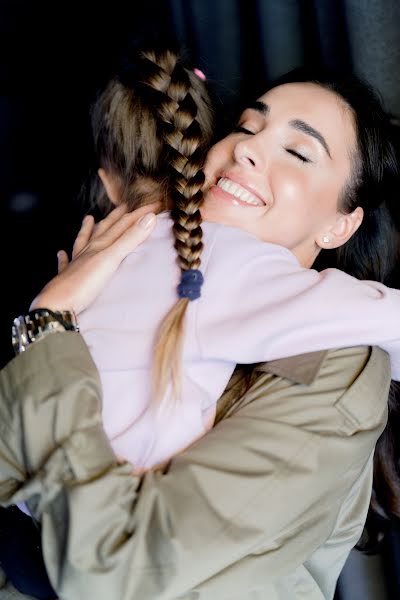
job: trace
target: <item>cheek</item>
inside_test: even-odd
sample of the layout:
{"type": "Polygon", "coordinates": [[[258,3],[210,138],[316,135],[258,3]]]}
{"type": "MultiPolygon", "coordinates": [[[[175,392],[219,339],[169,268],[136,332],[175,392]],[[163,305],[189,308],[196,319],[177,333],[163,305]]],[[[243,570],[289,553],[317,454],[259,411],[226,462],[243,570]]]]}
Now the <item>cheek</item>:
{"type": "Polygon", "coordinates": [[[339,190],[336,180],[331,181],[316,169],[312,171],[308,167],[291,169],[287,167],[276,170],[276,176],[273,182],[273,190],[276,206],[283,211],[285,211],[288,218],[298,218],[299,227],[301,227],[301,220],[304,219],[303,226],[319,225],[336,214],[339,190]]]}
{"type": "Polygon", "coordinates": [[[231,144],[228,139],[224,139],[212,147],[209,152],[208,152],[204,169],[207,181],[212,181],[215,176],[223,169],[232,154],[231,144]]]}
{"type": "Polygon", "coordinates": [[[274,200],[277,208],[280,207],[289,211],[301,211],[308,212],[314,202],[310,202],[312,194],[306,174],[302,173],[300,169],[293,169],[285,165],[276,169],[271,184],[274,200]]]}
{"type": "Polygon", "coordinates": [[[320,195],[314,187],[307,173],[298,168],[286,164],[275,170],[271,183],[274,203],[270,213],[266,215],[265,222],[264,240],[280,244],[288,248],[292,249],[304,241],[316,227],[315,219],[319,211],[318,206],[320,195]]]}

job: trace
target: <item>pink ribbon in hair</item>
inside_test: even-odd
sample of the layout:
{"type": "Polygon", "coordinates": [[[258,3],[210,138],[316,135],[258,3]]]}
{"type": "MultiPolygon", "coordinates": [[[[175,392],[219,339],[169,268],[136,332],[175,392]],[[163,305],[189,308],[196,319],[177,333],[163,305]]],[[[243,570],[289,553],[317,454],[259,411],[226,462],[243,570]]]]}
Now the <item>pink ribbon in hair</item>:
{"type": "Polygon", "coordinates": [[[207,80],[205,75],[200,69],[196,68],[192,70],[196,76],[203,81],[207,80]]]}

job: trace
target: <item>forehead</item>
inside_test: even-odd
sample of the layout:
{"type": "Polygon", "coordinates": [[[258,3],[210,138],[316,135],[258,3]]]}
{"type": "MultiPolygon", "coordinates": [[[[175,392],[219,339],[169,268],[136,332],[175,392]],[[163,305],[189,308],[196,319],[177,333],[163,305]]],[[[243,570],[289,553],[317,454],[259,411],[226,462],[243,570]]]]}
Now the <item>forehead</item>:
{"type": "Polygon", "coordinates": [[[355,148],[356,140],[354,121],[351,110],[344,101],[335,93],[316,84],[307,82],[305,83],[290,83],[275,87],[257,99],[266,104],[269,108],[265,118],[271,122],[276,121],[288,122],[294,119],[301,119],[319,131],[327,140],[330,147],[338,152],[346,151],[349,157],[355,148]]]}

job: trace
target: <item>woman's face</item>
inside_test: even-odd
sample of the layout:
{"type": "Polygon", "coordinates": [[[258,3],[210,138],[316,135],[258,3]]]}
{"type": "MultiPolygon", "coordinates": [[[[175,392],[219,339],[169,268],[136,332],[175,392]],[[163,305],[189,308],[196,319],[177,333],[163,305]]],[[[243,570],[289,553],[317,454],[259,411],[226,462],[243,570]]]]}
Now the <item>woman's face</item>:
{"type": "Polygon", "coordinates": [[[263,241],[279,244],[291,250],[303,266],[311,266],[327,236],[332,239],[331,233],[342,226],[338,203],[340,193],[350,176],[356,141],[353,119],[348,107],[333,93],[313,83],[292,83],[274,88],[243,112],[236,130],[214,146],[209,152],[205,169],[208,187],[202,211],[203,219],[241,228],[263,241]]]}

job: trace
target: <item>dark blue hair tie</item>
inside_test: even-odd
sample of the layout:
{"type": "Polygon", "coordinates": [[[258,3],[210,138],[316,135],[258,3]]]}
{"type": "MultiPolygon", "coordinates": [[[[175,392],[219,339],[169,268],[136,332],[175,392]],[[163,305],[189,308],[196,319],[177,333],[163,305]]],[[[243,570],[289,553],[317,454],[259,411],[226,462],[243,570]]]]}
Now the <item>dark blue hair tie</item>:
{"type": "Polygon", "coordinates": [[[183,272],[181,277],[181,281],[177,289],[179,298],[187,298],[190,300],[194,300],[199,298],[201,294],[201,287],[204,281],[203,275],[200,270],[194,269],[190,269],[183,272]]]}

